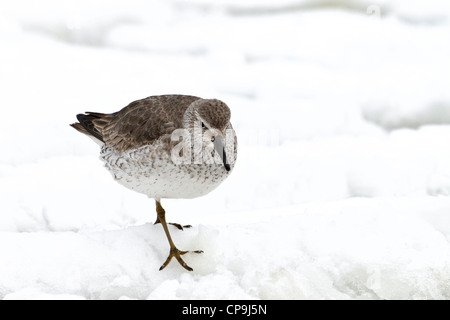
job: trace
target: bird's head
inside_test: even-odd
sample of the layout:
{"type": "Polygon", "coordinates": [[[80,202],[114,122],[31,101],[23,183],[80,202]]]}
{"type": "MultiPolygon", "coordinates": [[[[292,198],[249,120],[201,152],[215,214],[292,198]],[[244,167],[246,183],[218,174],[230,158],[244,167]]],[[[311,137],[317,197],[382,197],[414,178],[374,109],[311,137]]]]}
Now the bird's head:
{"type": "MultiPolygon", "coordinates": [[[[203,141],[210,144],[212,140],[214,145],[214,149],[221,159],[226,170],[230,171],[231,167],[227,159],[227,156],[225,150],[225,142],[226,132],[231,126],[230,124],[231,112],[228,106],[222,101],[215,99],[199,99],[192,104],[185,115],[185,122],[188,127],[194,128],[201,125],[203,135],[202,136],[203,141]]],[[[207,147],[206,150],[210,150],[207,147]]]]}
{"type": "Polygon", "coordinates": [[[231,112],[228,106],[223,102],[219,100],[215,99],[203,99],[197,104],[196,111],[197,120],[201,122],[203,127],[212,130],[217,130],[223,134],[229,123],[230,122],[231,112]]]}

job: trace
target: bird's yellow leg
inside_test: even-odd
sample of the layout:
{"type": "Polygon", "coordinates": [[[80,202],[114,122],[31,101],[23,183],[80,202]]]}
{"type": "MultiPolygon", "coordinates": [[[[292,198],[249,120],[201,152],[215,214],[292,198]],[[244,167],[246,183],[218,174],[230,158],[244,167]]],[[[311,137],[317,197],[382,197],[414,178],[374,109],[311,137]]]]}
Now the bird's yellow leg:
{"type": "MultiPolygon", "coordinates": [[[[187,251],[181,251],[177,249],[170,235],[167,224],[165,218],[165,211],[162,207],[160,202],[156,200],[157,221],[154,223],[161,223],[165,232],[167,238],[169,242],[170,247],[170,251],[169,255],[164,264],[160,267],[160,271],[164,269],[171,261],[175,257],[178,262],[188,271],[193,271],[193,269],[186,264],[181,257],[181,256],[189,252],[187,251]]],[[[193,251],[196,253],[204,253],[200,251],[193,251]]]]}

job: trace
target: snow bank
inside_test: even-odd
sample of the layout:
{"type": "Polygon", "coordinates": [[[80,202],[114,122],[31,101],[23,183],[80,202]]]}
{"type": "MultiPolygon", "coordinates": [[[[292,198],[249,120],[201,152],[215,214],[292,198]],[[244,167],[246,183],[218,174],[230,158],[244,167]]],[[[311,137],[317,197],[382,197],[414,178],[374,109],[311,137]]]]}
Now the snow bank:
{"type": "Polygon", "coordinates": [[[3,233],[0,248],[5,257],[0,268],[0,292],[7,298],[69,298],[76,297],[108,299],[128,298],[137,299],[228,299],[324,299],[449,299],[450,253],[449,246],[450,224],[440,219],[450,208],[449,198],[420,197],[415,199],[401,198],[355,199],[335,202],[310,204],[281,209],[276,212],[252,212],[254,222],[219,226],[204,225],[182,232],[172,231],[175,241],[184,249],[204,249],[204,255],[186,255],[186,261],[196,269],[194,273],[185,273],[174,263],[163,272],[157,271],[168,250],[161,227],[150,225],[129,228],[121,231],[77,233],[64,232],[48,233],[11,234],[3,233]]]}
{"type": "Polygon", "coordinates": [[[448,4],[445,0],[433,0],[425,2],[418,0],[351,0],[283,0],[279,1],[275,0],[249,0],[245,1],[233,0],[221,0],[212,2],[205,0],[179,0],[175,2],[183,5],[182,6],[189,7],[196,4],[200,9],[219,10],[223,10],[229,14],[248,15],[283,13],[295,11],[303,12],[311,10],[335,9],[348,10],[379,16],[384,16],[390,14],[396,15],[405,22],[416,24],[422,24],[447,23],[450,16],[450,11],[448,4]]]}
{"type": "Polygon", "coordinates": [[[390,130],[402,128],[408,128],[417,129],[424,125],[441,124],[446,124],[450,123],[450,99],[445,99],[433,101],[421,101],[416,98],[412,101],[393,102],[387,101],[373,101],[364,105],[363,104],[362,113],[365,119],[378,125],[387,130],[390,130]]]}

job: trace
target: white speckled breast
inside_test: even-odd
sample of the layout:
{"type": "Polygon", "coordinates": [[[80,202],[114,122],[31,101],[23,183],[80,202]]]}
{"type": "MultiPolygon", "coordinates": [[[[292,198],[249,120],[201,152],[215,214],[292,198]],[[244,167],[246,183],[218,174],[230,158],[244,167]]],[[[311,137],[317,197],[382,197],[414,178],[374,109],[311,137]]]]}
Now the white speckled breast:
{"type": "MultiPolygon", "coordinates": [[[[100,158],[104,161],[106,167],[117,182],[130,189],[144,194],[149,197],[157,199],[168,198],[193,198],[205,195],[213,190],[230,175],[233,170],[226,171],[223,164],[182,164],[178,165],[173,162],[169,154],[166,152],[160,144],[146,146],[121,153],[116,152],[111,148],[104,145],[101,150],[100,158]]],[[[231,164],[231,170],[235,165],[231,164]]]]}

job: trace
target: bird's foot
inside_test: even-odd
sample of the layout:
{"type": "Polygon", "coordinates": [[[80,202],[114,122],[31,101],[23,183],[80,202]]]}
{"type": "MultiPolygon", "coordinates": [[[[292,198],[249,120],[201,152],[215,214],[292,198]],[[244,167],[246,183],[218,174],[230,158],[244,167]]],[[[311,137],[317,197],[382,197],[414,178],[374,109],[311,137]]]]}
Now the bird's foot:
{"type": "Polygon", "coordinates": [[[180,230],[183,231],[183,230],[188,228],[192,228],[192,226],[190,225],[185,225],[183,226],[179,224],[175,223],[167,223],[174,226],[180,230]]]}
{"type": "Polygon", "coordinates": [[[174,247],[175,248],[171,248],[170,253],[164,264],[160,267],[160,271],[164,269],[171,261],[171,259],[175,257],[182,267],[189,271],[193,271],[193,269],[187,265],[181,257],[183,255],[190,252],[191,252],[200,254],[204,252],[200,250],[194,251],[181,251],[174,247]]]}
{"type": "MultiPolygon", "coordinates": [[[[174,226],[178,229],[182,231],[185,229],[192,228],[192,226],[190,225],[183,225],[176,223],[167,223],[174,226]]],[[[162,223],[158,220],[160,219],[157,219],[154,224],[156,225],[157,224],[162,223]]]]}

